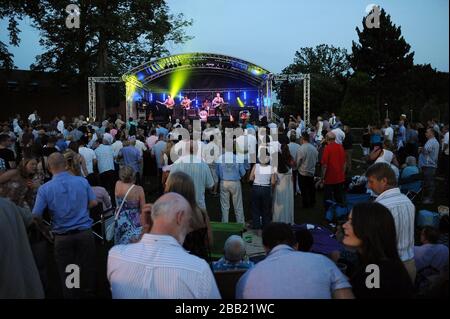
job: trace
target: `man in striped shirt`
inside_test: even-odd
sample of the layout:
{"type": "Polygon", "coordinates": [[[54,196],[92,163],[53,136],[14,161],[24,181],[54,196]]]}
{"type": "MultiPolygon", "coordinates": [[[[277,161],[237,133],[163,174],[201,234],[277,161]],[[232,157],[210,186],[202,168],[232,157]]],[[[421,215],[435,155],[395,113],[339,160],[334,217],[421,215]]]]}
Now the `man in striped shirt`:
{"type": "Polygon", "coordinates": [[[397,181],[396,176],[389,164],[383,163],[377,163],[368,168],[366,175],[368,179],[368,187],[378,196],[375,201],[385,206],[391,213],[394,219],[397,236],[397,246],[399,255],[405,266],[413,282],[414,282],[416,274],[416,269],[414,259],[414,228],[415,206],[407,196],[403,194],[397,186],[397,181]]]}
{"type": "Polygon", "coordinates": [[[151,209],[151,216],[153,224],[150,232],[144,234],[142,238],[138,243],[114,246],[109,253],[107,274],[111,287],[113,299],[220,299],[220,295],[211,270],[206,261],[186,252],[182,246],[186,235],[190,230],[190,223],[192,212],[190,205],[180,194],[168,193],[159,198],[153,205],[151,209]]]}

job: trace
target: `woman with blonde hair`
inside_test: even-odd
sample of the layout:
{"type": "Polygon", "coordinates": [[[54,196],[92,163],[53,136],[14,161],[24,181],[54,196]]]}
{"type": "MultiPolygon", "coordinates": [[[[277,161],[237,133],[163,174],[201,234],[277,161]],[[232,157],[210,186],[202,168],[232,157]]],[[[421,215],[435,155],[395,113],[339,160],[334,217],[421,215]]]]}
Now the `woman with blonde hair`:
{"type": "Polygon", "coordinates": [[[116,182],[115,191],[116,206],[118,210],[116,213],[116,221],[117,223],[115,228],[114,241],[115,244],[127,244],[132,243],[138,240],[142,231],[142,226],[148,224],[148,223],[143,212],[145,205],[145,194],[143,189],[141,186],[135,185],[136,177],[136,173],[132,167],[128,166],[122,166],[119,171],[119,181],[116,182]]]}
{"type": "Polygon", "coordinates": [[[191,205],[193,212],[191,222],[191,232],[187,235],[183,245],[184,248],[192,254],[209,261],[210,257],[210,246],[212,243],[212,232],[209,218],[206,211],[199,208],[196,203],[195,188],[192,178],[183,172],[176,172],[171,174],[166,183],[165,192],[174,192],[183,196],[191,205]]]}
{"type": "Polygon", "coordinates": [[[86,163],[86,162],[83,156],[81,156],[78,152],[78,143],[76,142],[71,142],[69,145],[68,149],[64,151],[63,155],[66,160],[66,170],[70,172],[72,174],[76,176],[87,176],[88,174],[86,163]]]}

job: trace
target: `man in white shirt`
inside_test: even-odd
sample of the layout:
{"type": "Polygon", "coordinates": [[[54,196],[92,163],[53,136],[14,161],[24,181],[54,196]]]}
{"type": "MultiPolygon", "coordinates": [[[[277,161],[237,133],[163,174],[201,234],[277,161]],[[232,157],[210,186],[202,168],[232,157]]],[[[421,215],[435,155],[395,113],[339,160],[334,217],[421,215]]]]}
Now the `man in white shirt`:
{"type": "Polygon", "coordinates": [[[78,150],[80,155],[82,155],[85,160],[88,173],[88,175],[94,173],[94,165],[96,165],[97,159],[95,152],[91,149],[86,147],[86,141],[84,137],[79,140],[79,148],[78,150]]]}
{"type": "Polygon", "coordinates": [[[58,121],[57,126],[57,130],[61,133],[63,134],[64,132],[64,123],[66,119],[65,116],[62,116],[60,120],[58,121]]]}
{"type": "MultiPolygon", "coordinates": [[[[180,194],[168,193],[158,199],[151,208],[151,218],[153,224],[150,232],[146,232],[138,243],[114,246],[109,252],[107,272],[107,276],[111,286],[112,295],[113,299],[221,299],[220,295],[211,270],[206,261],[186,252],[182,246],[185,238],[190,229],[190,224],[192,213],[190,205],[180,194]]],[[[149,214],[150,208],[144,206],[144,213],[149,214]]]]}
{"type": "Polygon", "coordinates": [[[36,110],[28,116],[28,121],[31,126],[34,122],[38,120],[37,110],[36,110]]]}
{"type": "Polygon", "coordinates": [[[331,128],[335,128],[334,127],[336,123],[336,117],[335,113],[331,113],[331,117],[329,119],[329,124],[331,128]]]}
{"type": "Polygon", "coordinates": [[[394,219],[397,236],[397,247],[400,258],[414,283],[416,275],[416,269],[414,259],[414,229],[415,207],[411,201],[406,195],[402,194],[400,190],[397,186],[397,180],[394,172],[389,164],[385,163],[376,163],[367,170],[366,175],[368,182],[368,188],[378,195],[375,201],[385,206],[391,213],[394,219]]]}
{"type": "Polygon", "coordinates": [[[390,120],[388,119],[385,120],[384,138],[385,140],[387,139],[393,142],[394,135],[394,131],[390,124],[390,120]]]}

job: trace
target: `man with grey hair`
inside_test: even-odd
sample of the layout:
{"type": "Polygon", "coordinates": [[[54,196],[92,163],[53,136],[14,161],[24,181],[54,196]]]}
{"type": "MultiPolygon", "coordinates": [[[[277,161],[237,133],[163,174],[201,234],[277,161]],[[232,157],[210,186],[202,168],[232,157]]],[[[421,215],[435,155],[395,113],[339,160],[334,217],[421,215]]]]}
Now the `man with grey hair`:
{"type": "Polygon", "coordinates": [[[331,200],[338,203],[344,203],[344,188],[345,176],[346,158],[344,149],[342,145],[336,143],[336,135],[332,132],[328,132],[326,136],[327,145],[325,147],[323,152],[321,161],[322,167],[322,178],[324,186],[324,201],[331,200]]]}
{"type": "Polygon", "coordinates": [[[182,246],[184,240],[190,229],[190,222],[192,214],[191,206],[184,197],[175,193],[166,193],[157,200],[151,208],[147,204],[143,210],[143,214],[151,212],[152,226],[150,232],[145,233],[138,243],[114,246],[109,252],[107,274],[111,287],[113,299],[220,299],[220,294],[209,266],[204,260],[186,252],[182,246]]]}
{"type": "Polygon", "coordinates": [[[406,167],[401,170],[399,177],[399,184],[401,192],[405,194],[412,191],[412,192],[416,193],[420,192],[421,184],[420,178],[421,180],[420,172],[416,162],[416,158],[412,156],[408,156],[406,159],[406,167]]]}
{"type": "Polygon", "coordinates": [[[397,185],[397,180],[394,172],[389,164],[381,162],[371,165],[366,172],[366,176],[368,180],[368,188],[374,192],[378,196],[375,201],[389,209],[394,219],[397,237],[397,247],[400,258],[404,264],[413,282],[415,281],[416,273],[416,269],[414,261],[414,228],[415,206],[407,196],[401,193],[397,185]]]}
{"type": "Polygon", "coordinates": [[[232,235],[225,241],[224,248],[224,255],[221,259],[216,262],[213,262],[213,271],[222,271],[244,269],[248,269],[254,266],[254,263],[246,259],[246,251],[245,244],[241,236],[236,235],[232,235]]]}

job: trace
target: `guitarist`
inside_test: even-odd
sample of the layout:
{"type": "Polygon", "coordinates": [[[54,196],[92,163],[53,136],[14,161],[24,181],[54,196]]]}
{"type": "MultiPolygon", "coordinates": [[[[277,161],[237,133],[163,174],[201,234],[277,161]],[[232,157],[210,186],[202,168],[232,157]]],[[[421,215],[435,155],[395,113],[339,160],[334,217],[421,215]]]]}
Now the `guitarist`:
{"type": "Polygon", "coordinates": [[[163,102],[156,101],[158,102],[158,103],[166,106],[168,115],[169,117],[169,121],[171,121],[172,120],[173,112],[175,104],[175,102],[173,98],[172,98],[170,94],[168,94],[167,99],[163,102]]]}
{"type": "MultiPolygon", "coordinates": [[[[216,110],[217,108],[220,113],[222,117],[223,116],[224,116],[223,110],[224,100],[221,96],[220,93],[217,93],[215,98],[214,98],[212,102],[212,107],[216,110]]],[[[216,113],[217,115],[217,110],[216,113]]]]}
{"type": "Polygon", "coordinates": [[[183,109],[183,120],[185,119],[187,115],[187,111],[190,109],[192,101],[186,96],[184,96],[183,101],[182,99],[181,105],[183,109]]]}

